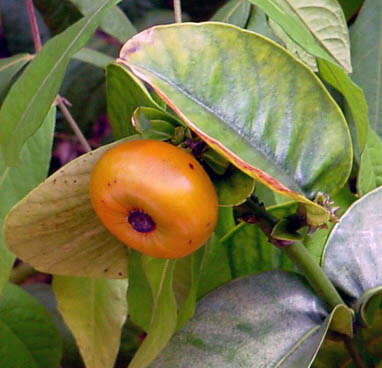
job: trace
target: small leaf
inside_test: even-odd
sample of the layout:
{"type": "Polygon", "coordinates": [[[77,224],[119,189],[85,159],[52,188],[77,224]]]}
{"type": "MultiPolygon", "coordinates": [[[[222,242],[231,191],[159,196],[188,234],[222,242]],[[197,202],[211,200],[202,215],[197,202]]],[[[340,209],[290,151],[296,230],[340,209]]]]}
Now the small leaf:
{"type": "Polygon", "coordinates": [[[253,191],[255,187],[255,181],[249,176],[232,166],[223,176],[219,176],[214,179],[214,183],[218,196],[220,206],[230,207],[239,205],[246,201],[253,191]]]}
{"type": "Polygon", "coordinates": [[[382,149],[382,142],[378,135],[376,134],[374,130],[370,128],[368,138],[365,149],[361,156],[360,166],[358,175],[357,180],[357,190],[360,196],[363,196],[370,191],[382,185],[382,159],[381,155],[382,149]]]}
{"type": "Polygon", "coordinates": [[[304,284],[301,278],[291,273],[276,271],[238,279],[212,292],[199,303],[194,317],[173,338],[170,343],[158,358],[150,367],[186,367],[190,368],[209,367],[233,368],[240,367],[270,367],[277,366],[285,368],[309,367],[317,352],[326,333],[330,319],[319,299],[304,284]]]}
{"type": "Polygon", "coordinates": [[[147,256],[143,256],[144,261],[143,266],[147,278],[150,284],[153,295],[153,302],[152,317],[148,333],[133,359],[129,364],[129,368],[142,368],[147,367],[166,345],[175,331],[177,322],[177,308],[175,296],[172,286],[173,276],[173,272],[175,264],[174,260],[155,259],[147,256]]]}
{"type": "Polygon", "coordinates": [[[382,137],[382,75],[381,71],[382,65],[382,59],[380,56],[382,52],[382,1],[366,0],[354,24],[351,28],[350,36],[352,48],[352,56],[354,71],[352,77],[355,82],[364,90],[369,109],[370,127],[376,131],[379,136],[382,137]]]}
{"type": "Polygon", "coordinates": [[[246,0],[230,0],[223,6],[218,10],[210,20],[213,21],[222,22],[232,24],[242,28],[246,26],[249,17],[251,4],[246,0]]]}
{"type": "Polygon", "coordinates": [[[0,97],[8,86],[13,77],[19,72],[26,63],[33,59],[33,55],[27,54],[18,54],[8,58],[0,59],[0,97]]]}
{"type": "Polygon", "coordinates": [[[308,223],[317,225],[326,223],[329,216],[326,210],[309,200],[319,191],[331,194],[342,187],[350,172],[352,151],[348,128],[339,108],[311,71],[298,62],[281,48],[261,36],[221,23],[186,24],[156,27],[140,33],[125,44],[121,52],[119,61],[130,67],[135,74],[152,86],[183,120],[212,147],[245,173],[268,186],[273,190],[289,198],[306,204],[308,223]],[[200,58],[200,48],[209,50],[208,55],[200,58]],[[198,38],[198,43],[190,42],[198,38]]]}
{"type": "Polygon", "coordinates": [[[22,198],[44,180],[48,172],[52,145],[54,128],[56,117],[56,108],[52,106],[42,125],[33,136],[28,139],[21,153],[21,165],[17,168],[7,168],[0,154],[0,192],[7,195],[0,195],[0,295],[4,283],[8,280],[10,271],[15,257],[6,247],[3,237],[2,227],[4,219],[8,211],[22,198]]]}
{"type": "Polygon", "coordinates": [[[3,292],[0,298],[0,339],[1,343],[0,352],[0,367],[25,368],[38,368],[57,367],[60,361],[62,352],[62,342],[56,327],[51,317],[46,310],[31,296],[19,287],[12,284],[6,284],[3,292]]]}
{"type": "Polygon", "coordinates": [[[108,114],[113,131],[113,135],[117,139],[132,135],[136,132],[132,125],[131,119],[136,108],[142,106],[150,107],[160,109],[159,107],[152,98],[143,84],[131,73],[121,66],[116,64],[111,64],[106,67],[107,104],[108,114]]]}
{"type": "Polygon", "coordinates": [[[110,63],[113,62],[114,59],[108,55],[93,49],[87,48],[83,48],[77,52],[73,57],[73,58],[78,60],[92,65],[103,69],[110,63]]]}
{"type": "Polygon", "coordinates": [[[101,5],[96,8],[93,13],[74,24],[57,36],[49,40],[13,85],[2,105],[0,112],[0,144],[2,152],[8,166],[17,166],[20,162],[20,152],[25,142],[38,128],[47,114],[57,94],[65,73],[66,68],[71,58],[88,40],[95,30],[105,10],[117,0],[103,0],[101,5]]]}
{"type": "Polygon", "coordinates": [[[53,282],[53,286],[57,301],[57,305],[59,310],[74,336],[76,340],[82,356],[87,368],[113,368],[119,348],[122,327],[126,319],[127,311],[126,290],[127,292],[127,280],[110,280],[90,278],[77,278],[71,277],[55,276],[53,282]]]}
{"type": "MultiPolygon", "coordinates": [[[[122,43],[126,42],[130,38],[137,32],[135,28],[122,10],[118,6],[114,6],[107,10],[102,18],[100,22],[100,26],[104,31],[117,39],[122,43]]],[[[94,9],[102,4],[102,0],[70,0],[85,16],[87,16],[92,13],[94,9]]]]}
{"type": "Polygon", "coordinates": [[[366,195],[354,203],[341,218],[339,223],[336,224],[329,237],[323,255],[322,265],[325,272],[335,285],[338,288],[348,295],[355,301],[360,298],[369,290],[377,287],[382,286],[382,249],[381,245],[382,227],[382,186],[366,195]]]}
{"type": "MultiPolygon", "coordinates": [[[[127,274],[128,248],[110,233],[103,225],[94,212],[91,205],[88,190],[90,174],[94,165],[108,148],[120,143],[118,141],[81,156],[63,167],[30,193],[10,211],[5,221],[4,235],[8,248],[20,258],[40,271],[60,275],[94,277],[124,278],[127,274]]],[[[139,136],[133,136],[128,139],[139,139],[139,136]]]]}

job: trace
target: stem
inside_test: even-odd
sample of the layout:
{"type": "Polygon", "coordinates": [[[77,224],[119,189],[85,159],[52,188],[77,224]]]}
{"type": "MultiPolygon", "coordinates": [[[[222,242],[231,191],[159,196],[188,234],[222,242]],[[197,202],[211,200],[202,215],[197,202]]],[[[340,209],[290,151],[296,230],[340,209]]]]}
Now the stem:
{"type": "Polygon", "coordinates": [[[337,304],[344,304],[344,302],[333,285],[315,259],[301,242],[294,242],[296,243],[284,247],[280,247],[281,250],[285,252],[288,257],[293,261],[304,274],[312,288],[313,288],[319,297],[326,302],[332,310],[337,304]]]}
{"type": "Polygon", "coordinates": [[[84,148],[86,152],[90,152],[92,150],[84,135],[83,134],[78,125],[65,105],[61,96],[57,96],[56,100],[58,105],[64,116],[69,123],[74,133],[84,148]]]}
{"type": "Polygon", "coordinates": [[[9,281],[15,284],[20,284],[28,278],[33,275],[39,272],[37,271],[29,265],[25,263],[21,263],[11,271],[11,275],[10,276],[9,281]]]}
{"type": "Polygon", "coordinates": [[[26,0],[27,11],[29,19],[32,34],[34,43],[35,51],[37,54],[41,49],[41,42],[40,35],[36,18],[33,2],[32,0],[26,0]]]}
{"type": "Polygon", "coordinates": [[[362,360],[351,338],[347,336],[344,336],[343,338],[344,344],[349,354],[352,358],[356,367],[359,368],[367,368],[367,367],[362,360]]]}
{"type": "Polygon", "coordinates": [[[177,23],[181,23],[182,21],[181,1],[182,0],[174,0],[173,2],[174,8],[175,22],[177,23]]]}

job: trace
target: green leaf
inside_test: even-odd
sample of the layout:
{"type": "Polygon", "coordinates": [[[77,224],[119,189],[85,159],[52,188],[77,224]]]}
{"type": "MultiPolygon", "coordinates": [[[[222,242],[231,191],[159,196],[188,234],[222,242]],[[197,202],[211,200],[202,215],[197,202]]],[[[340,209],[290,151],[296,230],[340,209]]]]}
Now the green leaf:
{"type": "Polygon", "coordinates": [[[381,246],[382,224],[382,186],[366,195],[354,203],[341,218],[339,223],[336,224],[329,237],[323,255],[322,266],[325,272],[337,288],[350,296],[353,301],[357,301],[369,290],[382,286],[382,273],[378,271],[382,269],[382,250],[381,246]]]}
{"type": "Polygon", "coordinates": [[[368,113],[368,107],[363,90],[354,83],[352,81],[348,75],[341,68],[334,64],[322,59],[318,59],[319,72],[324,81],[328,83],[342,94],[345,98],[347,103],[346,108],[351,111],[346,113],[352,137],[354,151],[355,157],[359,160],[365,146],[367,138],[369,124],[368,113]]]}
{"type": "Polygon", "coordinates": [[[242,28],[246,26],[250,14],[250,10],[251,4],[246,0],[230,0],[223,6],[218,10],[210,20],[232,24],[242,28]]]}
{"type": "Polygon", "coordinates": [[[155,259],[147,256],[143,256],[143,266],[147,278],[150,284],[153,296],[153,302],[152,317],[148,333],[133,359],[129,364],[129,368],[142,368],[147,367],[166,345],[175,331],[177,323],[177,306],[174,292],[172,286],[173,276],[173,272],[175,264],[174,260],[155,259]]]}
{"type": "Polygon", "coordinates": [[[18,54],[8,58],[0,59],[0,96],[5,91],[12,79],[22,68],[28,62],[33,59],[33,55],[27,54],[18,54]]]}
{"type": "MultiPolygon", "coordinates": [[[[201,270],[198,291],[197,297],[198,299],[232,279],[232,277],[226,245],[219,241],[217,235],[213,235],[203,248],[204,252],[201,265],[201,270]]],[[[228,210],[231,208],[224,208],[228,210]]],[[[219,212],[221,212],[220,208],[219,212]]]]}
{"type": "Polygon", "coordinates": [[[368,140],[364,151],[361,156],[360,166],[358,175],[357,180],[357,190],[360,196],[363,196],[370,191],[382,185],[382,159],[381,155],[382,149],[382,142],[378,135],[371,128],[369,130],[368,140]]]}
{"type": "Polygon", "coordinates": [[[288,198],[305,203],[308,211],[308,221],[315,224],[324,223],[328,220],[328,213],[320,207],[309,200],[319,191],[331,194],[343,186],[349,174],[352,158],[352,151],[348,128],[341,112],[329,94],[313,73],[278,46],[261,36],[221,23],[186,24],[156,27],[141,33],[126,43],[121,51],[120,58],[135,74],[152,86],[183,120],[212,147],[228,159],[241,170],[288,198]],[[210,51],[200,59],[200,48],[210,51]],[[197,38],[198,42],[190,42],[197,38]]]}
{"type": "Polygon", "coordinates": [[[132,321],[147,332],[149,330],[151,321],[153,302],[153,296],[151,287],[146,277],[142,262],[144,255],[132,249],[129,255],[129,264],[128,275],[129,285],[127,294],[127,298],[129,309],[129,316],[132,321]]]}
{"type": "Polygon", "coordinates": [[[93,49],[87,48],[83,48],[77,52],[73,57],[73,58],[78,60],[92,65],[103,69],[110,63],[113,62],[114,59],[108,55],[93,49]]]}
{"type": "Polygon", "coordinates": [[[8,166],[17,166],[20,162],[20,151],[26,140],[38,129],[49,110],[56,96],[64,76],[67,65],[72,57],[88,40],[95,30],[105,10],[114,4],[116,0],[103,0],[101,5],[90,14],[68,28],[62,33],[48,41],[11,88],[0,110],[0,131],[0,144],[2,152],[8,166]]]}
{"type": "Polygon", "coordinates": [[[12,206],[14,205],[30,191],[35,188],[38,184],[44,180],[47,174],[51,155],[51,150],[53,138],[54,126],[56,118],[56,108],[52,107],[42,125],[33,136],[28,139],[21,153],[21,165],[17,168],[9,168],[5,166],[5,163],[0,156],[0,192],[7,195],[0,195],[0,295],[4,283],[8,280],[10,271],[15,257],[6,247],[3,237],[2,227],[5,216],[12,206]]]}
{"type": "MultiPolygon", "coordinates": [[[[329,0],[329,4],[325,4],[324,0],[315,1],[312,7],[308,6],[302,0],[248,0],[259,7],[271,18],[282,27],[282,28],[289,36],[293,40],[309,53],[317,57],[320,57],[334,63],[334,59],[328,49],[329,45],[321,44],[317,38],[315,32],[321,28],[324,32],[324,34],[330,30],[334,30],[333,38],[328,37],[329,43],[336,42],[345,43],[343,39],[341,42],[341,37],[348,38],[347,29],[345,34],[338,33],[343,26],[342,23],[343,14],[340,8],[337,15],[335,9],[339,4],[333,5],[335,0],[329,0]],[[313,7],[313,13],[318,10],[321,18],[323,13],[325,18],[329,23],[328,27],[322,27],[322,22],[314,22],[314,15],[308,13],[313,7]],[[318,6],[314,10],[314,5],[318,6]],[[327,10],[324,9],[328,6],[327,10]],[[339,29],[335,29],[339,26],[339,29]]],[[[343,50],[342,46],[339,50],[345,51],[347,55],[344,60],[340,52],[340,60],[335,61],[345,61],[348,56],[348,50],[343,50]]]]}
{"type": "Polygon", "coordinates": [[[375,130],[380,137],[382,137],[382,73],[380,72],[382,67],[382,59],[380,56],[382,52],[382,32],[380,31],[382,27],[382,4],[380,1],[366,0],[355,23],[351,28],[350,36],[352,48],[352,59],[354,68],[354,72],[352,76],[353,80],[364,90],[369,109],[369,118],[371,128],[375,130]]]}
{"type": "Polygon", "coordinates": [[[113,131],[113,135],[117,139],[132,135],[136,132],[132,125],[131,118],[136,108],[142,106],[150,107],[160,109],[160,107],[156,104],[143,84],[131,73],[121,66],[113,63],[106,67],[107,102],[108,114],[113,131]]]}
{"type": "Polygon", "coordinates": [[[55,276],[53,282],[54,291],[56,296],[58,308],[66,323],[72,332],[76,340],[85,364],[87,368],[113,368],[119,348],[122,327],[126,319],[127,311],[126,290],[127,292],[127,280],[110,280],[90,278],[77,278],[71,277],[55,276]]]}
{"type": "Polygon", "coordinates": [[[309,367],[319,348],[331,320],[320,301],[304,284],[301,278],[294,274],[278,271],[263,273],[253,276],[236,280],[212,292],[199,303],[195,315],[183,329],[175,335],[164,351],[150,367],[166,367],[170,368],[181,367],[195,368],[206,367],[236,368],[241,367],[281,367],[286,368],[309,367]]]}
{"type": "Polygon", "coordinates": [[[347,0],[340,0],[338,1],[342,8],[345,16],[348,21],[354,16],[355,16],[361,7],[364,2],[364,0],[355,0],[351,1],[347,0]]]}
{"type": "Polygon", "coordinates": [[[19,287],[12,284],[6,284],[3,292],[0,298],[0,339],[1,343],[0,356],[0,367],[25,368],[38,368],[57,367],[60,361],[62,352],[62,342],[51,316],[48,313],[35,299],[19,287]]]}
{"type": "MultiPolygon", "coordinates": [[[[107,33],[114,37],[122,43],[126,42],[130,38],[137,32],[135,28],[122,10],[118,6],[114,6],[106,11],[102,18],[100,22],[100,27],[107,33]]],[[[98,7],[102,4],[103,0],[71,0],[72,3],[86,16],[90,15],[96,7],[98,7]]]]}
{"type": "MultiPolygon", "coordinates": [[[[20,258],[38,270],[59,275],[92,277],[123,278],[127,276],[128,248],[109,232],[103,225],[94,212],[90,202],[89,193],[89,178],[93,167],[106,150],[122,142],[118,141],[81,156],[63,167],[47,179],[38,187],[31,192],[10,211],[5,221],[4,235],[8,248],[20,258]]],[[[139,136],[133,136],[128,139],[139,139],[139,136]]]]}
{"type": "Polygon", "coordinates": [[[249,176],[234,167],[230,167],[223,176],[218,176],[213,180],[218,196],[219,202],[219,206],[224,206],[229,207],[236,206],[245,202],[247,198],[251,195],[255,187],[255,181],[249,176]]]}

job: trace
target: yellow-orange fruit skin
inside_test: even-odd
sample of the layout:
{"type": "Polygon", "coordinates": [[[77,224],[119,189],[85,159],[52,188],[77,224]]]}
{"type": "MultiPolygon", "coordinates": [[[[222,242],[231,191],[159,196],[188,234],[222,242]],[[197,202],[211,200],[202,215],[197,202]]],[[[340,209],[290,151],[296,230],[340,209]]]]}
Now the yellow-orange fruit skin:
{"type": "Polygon", "coordinates": [[[183,150],[168,143],[152,140],[137,140],[120,144],[107,151],[96,164],[91,173],[89,193],[92,205],[96,213],[106,228],[126,245],[150,256],[169,259],[183,257],[191,253],[203,245],[210,237],[216,224],[218,204],[215,189],[210,179],[202,167],[192,155],[183,150]],[[129,221],[129,216],[135,211],[149,215],[155,225],[151,231],[145,232],[137,231],[129,221]]]}

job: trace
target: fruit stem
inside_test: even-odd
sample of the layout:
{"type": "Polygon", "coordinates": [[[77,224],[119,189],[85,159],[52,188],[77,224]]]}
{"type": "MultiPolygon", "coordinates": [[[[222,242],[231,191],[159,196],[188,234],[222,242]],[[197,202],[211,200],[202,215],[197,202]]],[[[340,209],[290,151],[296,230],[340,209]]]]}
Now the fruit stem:
{"type": "Polygon", "coordinates": [[[15,284],[21,284],[27,279],[31,276],[39,272],[36,270],[28,264],[24,263],[19,264],[19,265],[12,269],[9,281],[15,284]]]}
{"type": "Polygon", "coordinates": [[[41,50],[42,46],[41,41],[39,30],[36,18],[33,2],[33,0],[26,0],[27,11],[29,19],[31,30],[32,35],[35,49],[36,54],[37,53],[41,50]]]}
{"type": "Polygon", "coordinates": [[[297,266],[301,270],[311,286],[322,300],[324,300],[330,309],[330,311],[339,304],[345,304],[332,283],[319,265],[316,260],[302,243],[297,241],[290,245],[280,248],[297,266]]]}

